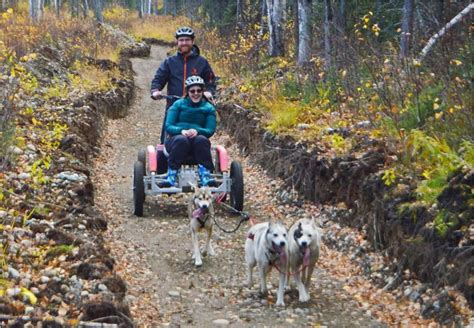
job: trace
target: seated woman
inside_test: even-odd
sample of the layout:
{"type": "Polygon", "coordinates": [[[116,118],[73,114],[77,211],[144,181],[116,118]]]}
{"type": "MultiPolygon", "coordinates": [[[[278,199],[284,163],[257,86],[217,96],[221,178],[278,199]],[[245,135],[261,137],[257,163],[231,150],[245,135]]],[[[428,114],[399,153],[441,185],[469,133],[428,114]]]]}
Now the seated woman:
{"type": "Polygon", "coordinates": [[[174,186],[176,183],[177,172],[181,166],[191,154],[198,165],[198,169],[201,185],[209,185],[215,182],[211,178],[210,172],[214,169],[210,147],[211,147],[209,139],[214,133],[216,128],[216,111],[213,105],[203,99],[203,93],[205,84],[203,79],[198,76],[190,76],[185,80],[186,93],[186,97],[177,101],[169,108],[165,123],[165,129],[168,136],[165,142],[165,147],[168,154],[168,172],[166,180],[163,186],[174,186]]]}

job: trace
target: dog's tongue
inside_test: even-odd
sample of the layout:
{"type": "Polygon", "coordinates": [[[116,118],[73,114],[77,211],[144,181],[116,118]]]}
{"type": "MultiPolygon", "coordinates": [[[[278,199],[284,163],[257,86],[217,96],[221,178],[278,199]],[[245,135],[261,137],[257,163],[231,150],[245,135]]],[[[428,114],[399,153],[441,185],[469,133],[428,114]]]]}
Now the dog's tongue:
{"type": "Polygon", "coordinates": [[[310,248],[308,247],[306,247],[303,258],[303,266],[307,266],[309,265],[310,257],[310,248]]]}
{"type": "Polygon", "coordinates": [[[197,209],[192,212],[192,217],[195,219],[202,217],[205,214],[204,211],[200,208],[197,209]]]}

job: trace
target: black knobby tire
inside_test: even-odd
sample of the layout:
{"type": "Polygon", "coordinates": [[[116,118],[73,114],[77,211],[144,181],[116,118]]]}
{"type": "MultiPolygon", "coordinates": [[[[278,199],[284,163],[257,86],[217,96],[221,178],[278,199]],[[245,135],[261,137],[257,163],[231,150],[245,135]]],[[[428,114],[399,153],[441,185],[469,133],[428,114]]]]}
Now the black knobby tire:
{"type": "Polygon", "coordinates": [[[220,164],[219,153],[217,149],[216,149],[214,153],[214,159],[213,157],[214,163],[214,172],[217,173],[222,173],[221,169],[220,168],[220,164]]]}
{"type": "Polygon", "coordinates": [[[145,197],[144,182],[143,177],[144,179],[144,164],[138,160],[134,165],[133,180],[133,203],[134,207],[133,211],[134,215],[141,217],[143,216],[143,208],[145,197]]]}
{"type": "Polygon", "coordinates": [[[230,177],[232,181],[230,196],[230,205],[235,209],[239,211],[243,211],[244,199],[244,188],[243,173],[241,165],[239,162],[233,161],[230,168],[230,177]]]}
{"type": "MultiPolygon", "coordinates": [[[[138,151],[138,153],[137,157],[138,161],[142,163],[144,168],[144,174],[146,174],[147,170],[146,151],[145,149],[142,149],[138,151]]],[[[144,196],[144,202],[146,198],[146,197],[145,193],[144,196]]]]}
{"type": "Polygon", "coordinates": [[[146,151],[143,149],[139,150],[138,153],[137,158],[139,162],[143,163],[143,164],[146,168],[146,151]]]}

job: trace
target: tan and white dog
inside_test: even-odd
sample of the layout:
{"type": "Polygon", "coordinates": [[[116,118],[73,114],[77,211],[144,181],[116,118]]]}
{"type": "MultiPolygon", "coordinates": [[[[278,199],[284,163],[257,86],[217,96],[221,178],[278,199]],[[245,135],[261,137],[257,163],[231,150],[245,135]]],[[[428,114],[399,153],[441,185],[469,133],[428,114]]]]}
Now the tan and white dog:
{"type": "Polygon", "coordinates": [[[209,187],[194,187],[194,193],[188,203],[188,216],[190,220],[190,224],[192,239],[192,250],[195,266],[199,267],[202,266],[202,261],[198,237],[198,233],[203,230],[207,233],[207,239],[203,254],[204,255],[214,256],[215,254],[214,250],[211,244],[214,216],[213,198],[209,187]]]}
{"type": "Polygon", "coordinates": [[[293,275],[299,291],[299,302],[306,302],[310,300],[309,289],[312,275],[316,263],[320,255],[321,237],[320,231],[314,219],[301,219],[295,222],[290,229],[289,234],[289,275],[293,275]]]}
{"type": "Polygon", "coordinates": [[[273,223],[265,222],[254,225],[249,231],[246,239],[245,248],[245,257],[248,269],[248,277],[247,282],[249,289],[253,283],[253,268],[257,265],[260,277],[260,291],[263,296],[268,294],[266,278],[272,267],[277,266],[279,273],[279,285],[277,295],[276,306],[284,306],[284,293],[286,282],[286,274],[288,267],[288,247],[287,230],[281,223],[273,223]]]}

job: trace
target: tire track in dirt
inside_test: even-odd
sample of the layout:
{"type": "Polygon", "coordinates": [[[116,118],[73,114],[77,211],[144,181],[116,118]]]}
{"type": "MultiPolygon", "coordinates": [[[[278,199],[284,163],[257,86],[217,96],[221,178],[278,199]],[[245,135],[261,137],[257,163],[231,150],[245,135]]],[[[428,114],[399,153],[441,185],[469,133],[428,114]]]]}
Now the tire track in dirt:
{"type": "MultiPolygon", "coordinates": [[[[248,224],[232,235],[224,234],[216,228],[213,239],[217,255],[211,258],[205,258],[203,267],[195,268],[191,259],[191,239],[186,212],[186,195],[156,198],[148,197],[145,204],[145,218],[136,218],[132,214],[131,174],[137,151],[149,144],[154,144],[159,138],[164,106],[164,101],[155,102],[150,99],[148,89],[155,70],[166,55],[166,49],[153,46],[151,58],[132,60],[136,76],[136,96],[129,115],[125,119],[109,121],[101,143],[102,152],[95,162],[95,204],[109,219],[109,229],[106,237],[112,254],[117,261],[116,270],[128,284],[128,301],[138,326],[193,326],[206,327],[226,323],[232,326],[312,326],[317,325],[337,327],[376,327],[384,325],[359,308],[356,301],[343,289],[343,282],[332,277],[329,268],[318,267],[313,277],[314,283],[311,289],[311,301],[307,304],[298,303],[297,291],[287,292],[285,296],[287,307],[283,309],[274,306],[278,275],[272,273],[269,288],[272,294],[266,299],[258,298],[256,283],[252,289],[244,288],[245,272],[243,247],[248,224]]],[[[308,203],[302,207],[277,204],[274,196],[278,190],[280,183],[267,177],[261,169],[251,165],[247,159],[241,157],[226,135],[220,132],[213,139],[214,143],[224,144],[233,158],[241,161],[244,169],[246,204],[246,209],[262,221],[275,216],[285,218],[288,227],[292,222],[309,213],[318,214],[318,208],[308,203]]],[[[218,210],[218,218],[230,227],[237,220],[218,210]]],[[[331,251],[325,250],[319,263],[327,256],[335,256],[331,251]]]]}

